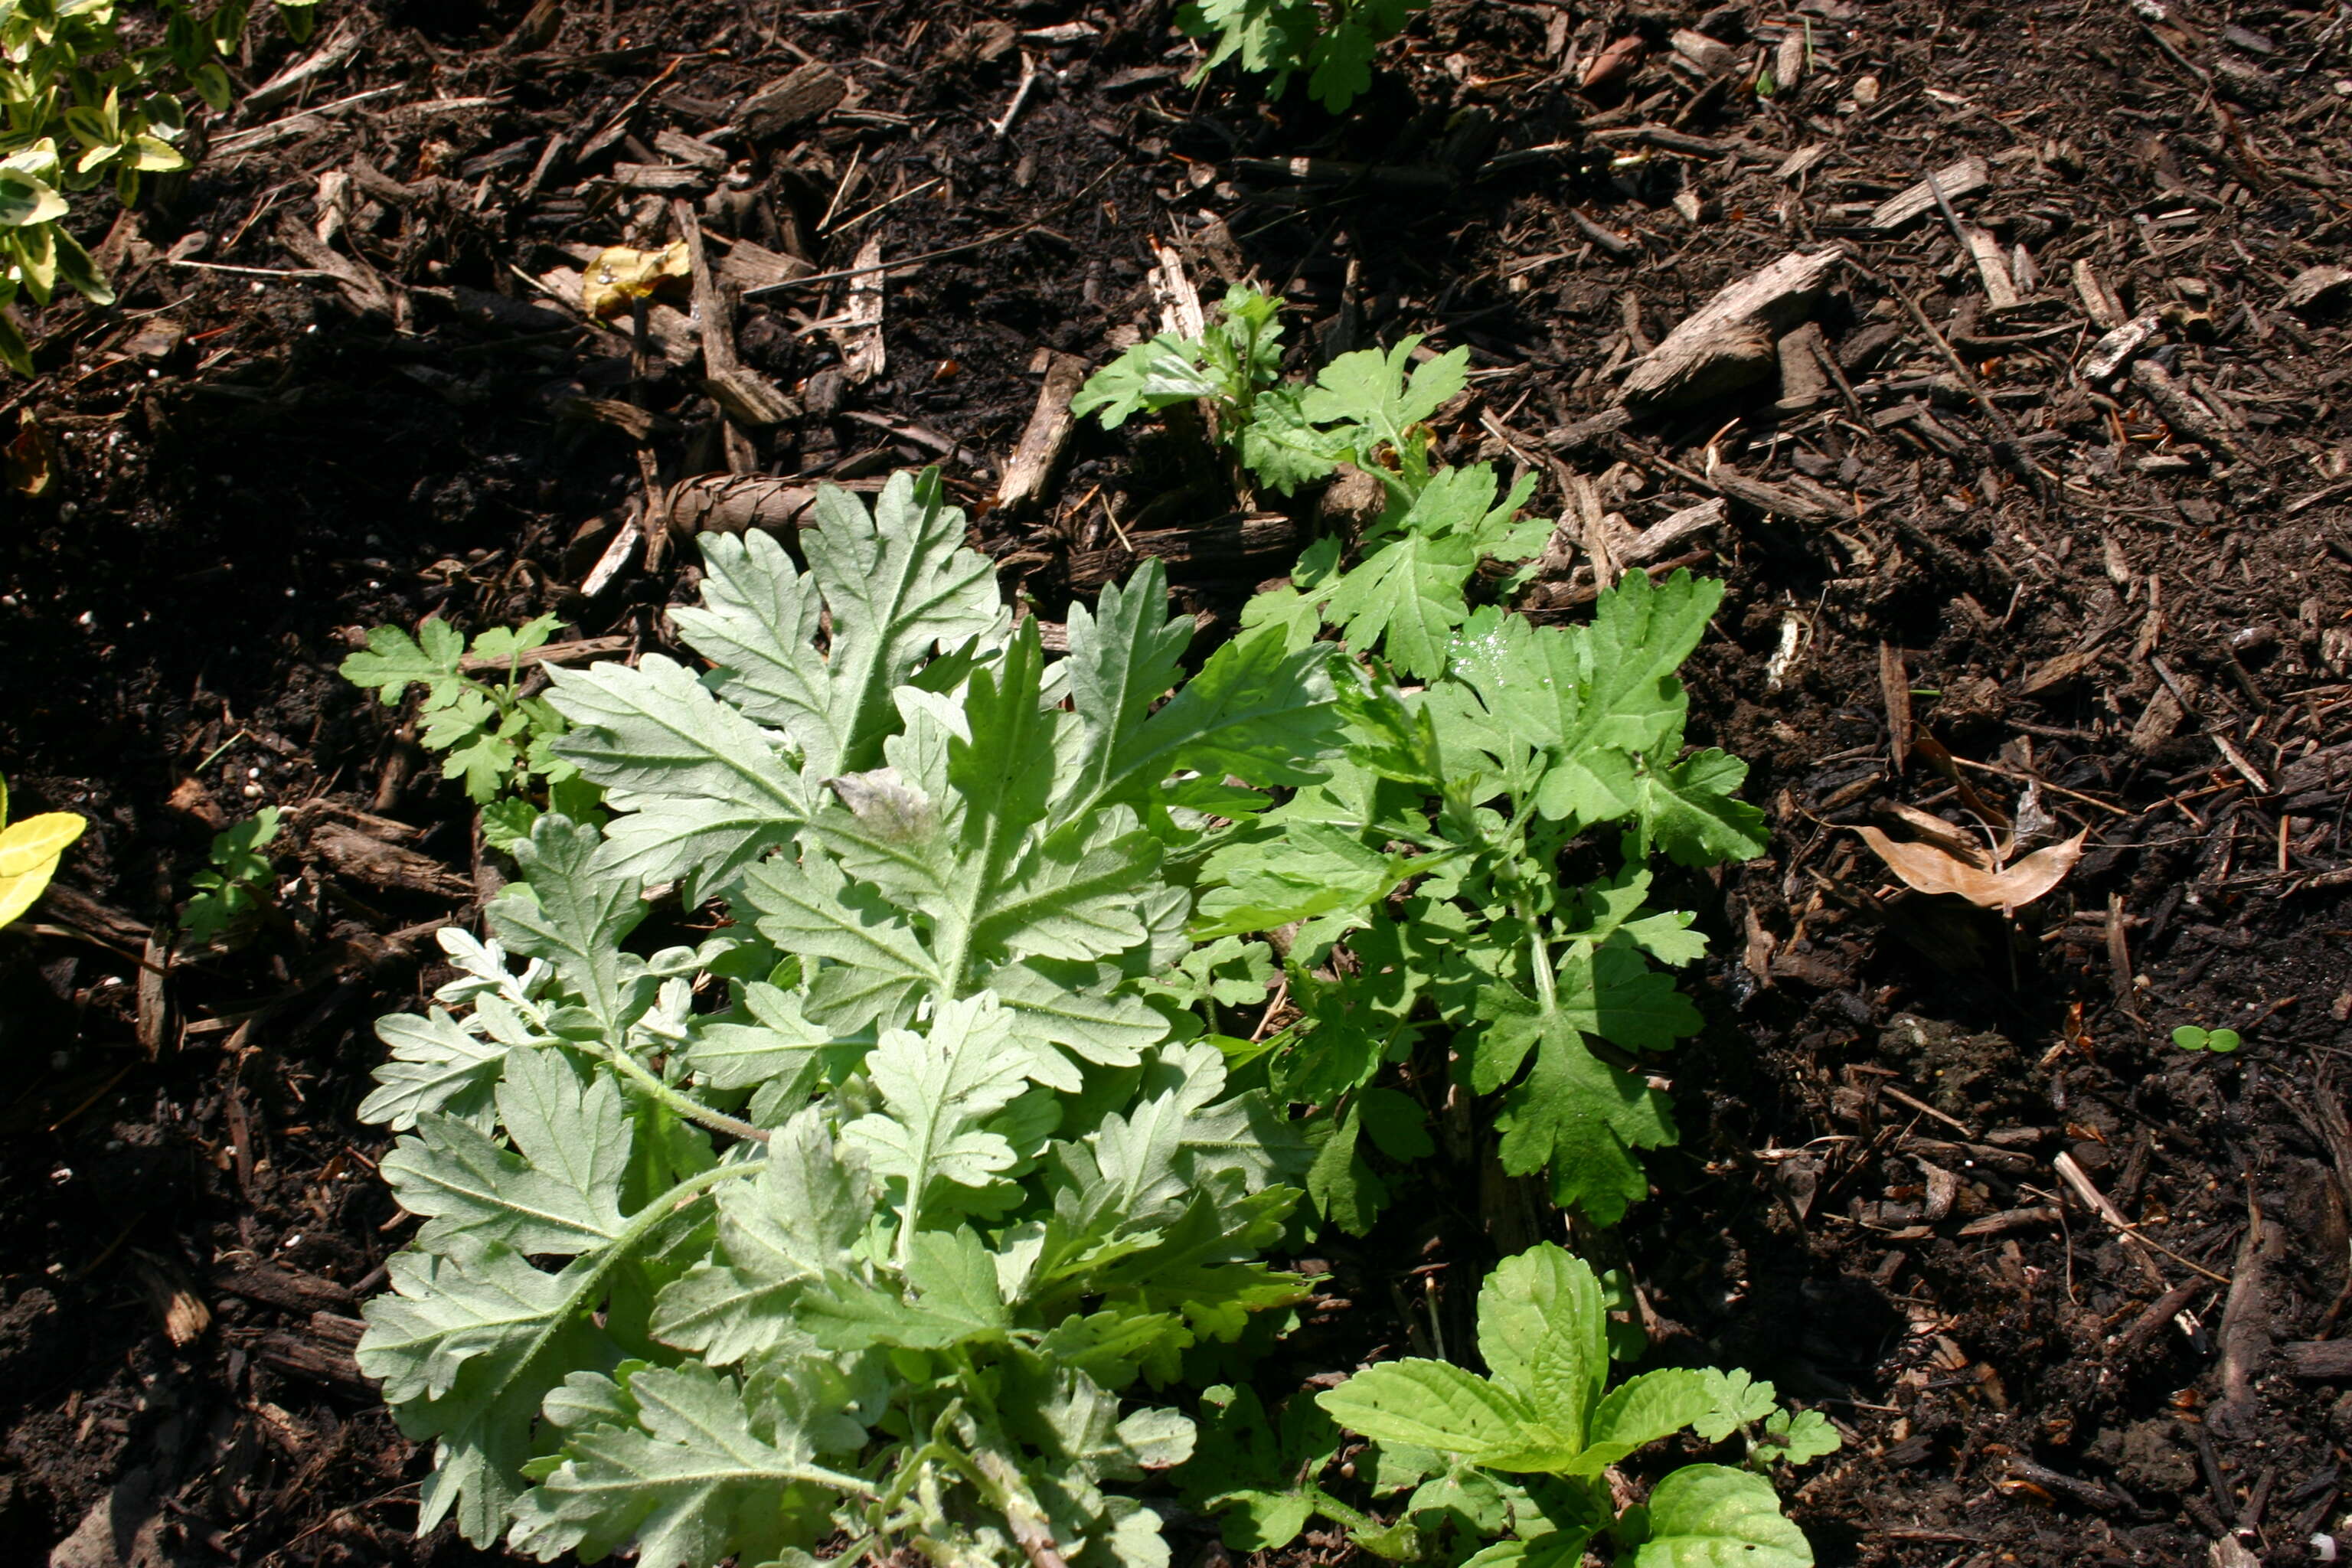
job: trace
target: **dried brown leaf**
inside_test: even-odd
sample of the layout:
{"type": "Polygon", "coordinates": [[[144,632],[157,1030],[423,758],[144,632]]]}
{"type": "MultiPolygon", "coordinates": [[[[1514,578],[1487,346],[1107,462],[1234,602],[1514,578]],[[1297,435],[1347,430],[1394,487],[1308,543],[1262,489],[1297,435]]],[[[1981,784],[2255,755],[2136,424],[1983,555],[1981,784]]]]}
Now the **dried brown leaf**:
{"type": "Polygon", "coordinates": [[[1955,893],[1985,909],[2009,910],[2034,901],[2056,888],[2079,859],[2087,833],[2035,852],[1998,871],[1970,865],[1931,843],[1897,842],[1875,827],[1859,826],[1854,830],[1906,886],[1927,894],[1955,893]]]}

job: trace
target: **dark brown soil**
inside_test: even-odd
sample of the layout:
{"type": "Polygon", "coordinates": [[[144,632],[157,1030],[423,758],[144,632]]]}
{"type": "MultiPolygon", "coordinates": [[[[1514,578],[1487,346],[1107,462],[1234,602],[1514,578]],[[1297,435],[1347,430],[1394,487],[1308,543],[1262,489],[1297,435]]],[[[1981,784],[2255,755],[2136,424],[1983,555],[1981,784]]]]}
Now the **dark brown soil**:
{"type": "MultiPolygon", "coordinates": [[[[744,305],[739,352],[804,410],[736,451],[770,473],[853,479],[934,460],[980,512],[975,536],[1047,618],[1129,563],[1128,540],[1166,554],[1186,606],[1227,618],[1303,531],[1234,528],[1216,469],[1181,436],[1086,429],[1042,513],[986,511],[1053,349],[1097,361],[1156,323],[1150,240],[1176,243],[1204,294],[1252,274],[1291,299],[1298,363],[1411,331],[1473,349],[1474,396],[1444,417],[1451,455],[1534,466],[1555,515],[1579,479],[1634,530],[1722,492],[1729,521],[1702,540],[1730,593],[1694,667],[1695,740],[1737,750],[1776,833],[1770,858],[1684,887],[1717,950],[1698,986],[1711,1027],[1673,1063],[1685,1137],[1621,1237],[1665,1358],[1746,1365],[1834,1416],[1849,1447],[1809,1473],[1792,1505],[1828,1564],[2189,1563],[2233,1531],[2264,1562],[2302,1563],[2336,1518],[2352,1384],[2296,1374],[2345,1324],[2352,1145],[2337,1089],[2352,1015],[2352,391],[2336,302],[2284,302],[2352,226],[2352,58],[2342,16],[2284,5],[1676,5],[1439,4],[1347,120],[1224,79],[1196,88],[1165,4],[618,5],[556,12],[546,34],[515,5],[423,0],[377,12],[323,6],[366,44],[308,97],[213,133],[202,170],[116,233],[121,305],[46,313],[39,379],[0,395],[54,450],[44,493],[0,492],[0,759],[19,811],[74,809],[93,821],[50,900],[0,941],[0,1046],[15,1068],[0,1132],[0,1559],[58,1563],[467,1563],[463,1543],[406,1536],[421,1466],[350,1362],[354,1312],[404,1234],[357,1121],[380,1014],[418,1004],[438,921],[473,919],[479,868],[465,803],[334,668],[364,626],[437,611],[474,628],[558,610],[572,635],[662,642],[661,605],[692,590],[692,546],[581,587],[646,490],[632,421],[662,482],[727,466],[697,374],[598,332],[531,281],[613,243],[667,241],[667,180],[717,235],[845,268],[867,236],[911,264],[886,287],[887,371],[845,386],[834,334],[839,281],[744,305]],[[1776,386],[1611,428],[1622,367],[1727,283],[1790,250],[1839,239],[1855,257],[1816,313],[1845,380],[1814,408],[1776,410],[1776,386]],[[2057,891],[2008,917],[1903,891],[1853,832],[1887,801],[2021,814],[2026,787],[2087,853],[2057,891]],[[233,957],[142,965],[219,819],[287,806],[276,910],[233,957]],[[2161,331],[2155,361],[2207,405],[2205,430],[2175,429],[2132,379],[2085,381],[2081,262],[2161,331]],[[814,121],[723,136],[747,92],[814,59],[835,66],[851,92],[814,121]],[[1874,204],[1971,153],[1989,179],[1895,233],[1868,228],[1874,204]],[[1960,223],[2030,260],[2022,306],[1990,311],[1960,223]],[[403,879],[317,829],[340,820],[440,867],[403,879]],[[1794,30],[1808,73],[1759,98],[1751,67],[1794,30]],[[1585,65],[1628,36],[1646,49],[1632,75],[1583,90],[1585,65]],[[2235,1027],[2234,1057],[2176,1049],[2177,1024],[2235,1027]],[[724,167],[698,177],[667,132],[709,138],[724,167]],[[1957,352],[1981,401],[1900,301],[1907,296],[1957,352]]],[[[1486,1262],[1533,1234],[1521,1195],[1481,1177],[1474,1160],[1416,1177],[1372,1244],[1325,1238],[1336,1305],[1265,1371],[1266,1391],[1409,1339],[1408,1291],[1458,1325],[1486,1262]]],[[[1537,589],[1536,613],[1570,616],[1589,595],[1570,579],[1537,589]]],[[[278,39],[243,64],[254,84],[293,58],[278,39]]]]}

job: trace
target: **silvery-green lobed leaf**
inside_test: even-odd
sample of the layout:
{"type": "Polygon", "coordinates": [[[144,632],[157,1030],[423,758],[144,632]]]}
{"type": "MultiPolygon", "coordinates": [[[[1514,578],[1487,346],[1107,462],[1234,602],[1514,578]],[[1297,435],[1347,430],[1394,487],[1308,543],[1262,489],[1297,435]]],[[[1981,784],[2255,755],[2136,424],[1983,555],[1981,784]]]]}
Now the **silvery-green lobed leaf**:
{"type": "Polygon", "coordinates": [[[577,1255],[612,1241],[625,1224],[617,1202],[632,1139],[619,1091],[607,1079],[583,1084],[559,1050],[520,1047],[508,1051],[496,1097],[499,1117],[514,1146],[511,1152],[465,1121],[431,1114],[419,1118],[419,1136],[402,1139],[381,1166],[404,1208],[429,1217],[417,1244],[438,1251],[460,1234],[505,1244],[524,1254],[577,1255]]]}
{"type": "Polygon", "coordinates": [[[476,1123],[487,1114],[508,1047],[473,1034],[437,1005],[425,1016],[392,1015],[377,1020],[376,1036],[391,1049],[392,1057],[374,1070],[377,1087],[362,1102],[357,1113],[362,1121],[388,1125],[394,1132],[414,1129],[420,1115],[439,1111],[476,1123]]]}
{"type": "Polygon", "coordinates": [[[701,1353],[714,1364],[730,1364],[755,1352],[787,1341],[796,1333],[793,1307],[811,1280],[852,1268],[852,1248],[871,1224],[877,1202],[859,1147],[835,1142],[821,1108],[810,1107],[773,1133],[762,1176],[720,1192],[717,1255],[664,1289],[654,1310],[653,1333],[667,1343],[701,1353]]]}
{"type": "Polygon", "coordinates": [[[355,1353],[362,1372],[382,1383],[384,1395],[410,1436],[438,1436],[435,1468],[420,1494],[418,1529],[425,1531],[453,1511],[468,1540],[486,1544],[505,1529],[509,1504],[520,1494],[519,1470],[531,1456],[534,1422],[542,1398],[575,1369],[614,1357],[610,1340],[584,1317],[583,1290],[596,1279],[594,1263],[583,1258],[561,1275],[541,1272],[508,1247],[460,1241],[440,1253],[404,1250],[389,1263],[391,1293],[373,1298],[362,1310],[367,1327],[355,1353]]]}
{"type": "Polygon", "coordinates": [[[764,1437],[752,1433],[739,1389],[730,1379],[691,1363],[676,1369],[646,1368],[631,1375],[627,1389],[639,1412],[635,1426],[598,1426],[571,1436],[557,1465],[518,1503],[509,1545],[547,1562],[572,1549],[593,1562],[634,1541],[640,1568],[705,1568],[732,1555],[761,1562],[790,1546],[812,1546],[807,1508],[790,1508],[792,1488],[866,1490],[864,1484],[817,1463],[808,1432],[781,1424],[764,1437]]]}

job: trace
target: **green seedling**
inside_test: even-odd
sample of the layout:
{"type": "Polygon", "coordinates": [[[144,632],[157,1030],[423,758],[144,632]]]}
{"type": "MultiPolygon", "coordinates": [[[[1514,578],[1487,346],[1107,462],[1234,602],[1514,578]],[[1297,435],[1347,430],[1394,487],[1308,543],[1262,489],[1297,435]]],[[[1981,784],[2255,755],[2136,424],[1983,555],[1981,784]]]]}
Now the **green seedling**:
{"type": "Polygon", "coordinates": [[[1620,1510],[1606,1471],[1638,1449],[1688,1428],[1712,1442],[1780,1414],[1786,1440],[1763,1463],[1799,1462],[1835,1449],[1839,1435],[1824,1421],[1777,1410],[1769,1386],[1735,1374],[1670,1367],[1638,1374],[1611,1389],[1605,1298],[1599,1279],[1584,1261],[1549,1243],[1503,1261],[1485,1281],[1478,1299],[1478,1344],[1486,1376],[1442,1360],[1414,1359],[1373,1364],[1316,1400],[1338,1425],[1379,1443],[1374,1491],[1411,1491],[1401,1519],[1423,1535],[1489,1542],[1467,1560],[1479,1568],[1575,1568],[1598,1538],[1612,1538],[1626,1568],[1671,1568],[1736,1562],[1750,1568],[1807,1568],[1814,1560],[1803,1532],[1783,1516],[1770,1482],[1752,1471],[1710,1464],[1681,1465],[1654,1486],[1646,1503],[1620,1510]]]}
{"type": "Polygon", "coordinates": [[[1280,98],[1293,74],[1307,71],[1309,94],[1333,113],[1341,113],[1371,85],[1370,67],[1379,46],[1401,32],[1413,13],[1427,8],[1428,0],[1190,0],[1178,12],[1179,25],[1192,37],[1215,37],[1217,43],[1192,79],[1232,59],[1251,72],[1273,75],[1268,96],[1280,98]]]}
{"type": "Polygon", "coordinates": [[[273,805],[215,836],[208,853],[209,868],[190,879],[195,892],[182,908],[181,929],[185,941],[198,948],[218,945],[270,901],[273,861],[261,851],[277,838],[281,812],[273,805]]]}
{"type": "Polygon", "coordinates": [[[584,821],[594,813],[600,794],[578,782],[578,769],[557,754],[553,744],[565,731],[564,719],[546,699],[521,697],[521,656],[544,646],[561,621],[550,614],[514,628],[493,628],[477,635],[469,648],[462,633],[437,617],[425,619],[415,635],[391,625],[370,629],[367,648],[349,655],[339,670],[345,679],[376,690],[384,706],[397,706],[411,686],[421,686],[422,742],[427,749],[444,753],[443,776],[461,780],[467,797],[483,807],[484,836],[496,848],[508,849],[527,838],[542,808],[526,797],[535,791],[547,796],[547,807],[584,821]],[[467,673],[469,659],[482,674],[467,673]]]}
{"type": "Polygon", "coordinates": [[[2181,1026],[2172,1032],[2172,1040],[2180,1049],[2194,1052],[2232,1053],[2239,1049],[2242,1042],[2238,1032],[2228,1028],[2209,1029],[2196,1026],[2181,1026]]]}
{"type": "Polygon", "coordinates": [[[1329,463],[1299,473],[1286,452],[1266,449],[1256,432],[1259,398],[1278,395],[1281,325],[1277,316],[1284,301],[1245,284],[1232,288],[1199,339],[1165,332],[1135,346],[1089,377],[1071,402],[1074,415],[1097,415],[1105,429],[1117,428],[1136,412],[1159,412],[1196,399],[1209,407],[1213,437],[1270,483],[1280,484],[1286,494],[1297,483],[1329,472],[1329,463]]]}

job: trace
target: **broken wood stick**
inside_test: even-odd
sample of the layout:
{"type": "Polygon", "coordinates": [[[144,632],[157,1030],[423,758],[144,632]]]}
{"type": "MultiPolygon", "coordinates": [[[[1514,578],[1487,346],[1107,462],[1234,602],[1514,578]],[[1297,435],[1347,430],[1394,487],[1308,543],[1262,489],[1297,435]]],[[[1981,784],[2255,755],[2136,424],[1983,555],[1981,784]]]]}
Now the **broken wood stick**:
{"type": "Polygon", "coordinates": [[[698,323],[704,364],[703,389],[727,416],[751,427],[767,428],[800,416],[802,408],[764,376],[740,364],[733,337],[733,310],[728,294],[720,285],[709,258],[701,227],[692,206],[682,197],[672,200],[672,216],[688,249],[695,317],[698,323]]]}
{"type": "Polygon", "coordinates": [[[998,498],[1000,507],[1012,510],[1033,504],[1041,499],[1066,449],[1076,424],[1069,407],[1087,374],[1086,363],[1078,357],[1048,351],[1044,381],[1031,417],[1005,467],[998,498]]]}
{"type": "Polygon", "coordinates": [[[1901,228],[1941,205],[1939,195],[1946,201],[1976,191],[1989,183],[1990,166],[1982,157],[1971,153],[1922,179],[1885,201],[1873,211],[1866,226],[1882,234],[1901,228]]]}
{"type": "Polygon", "coordinates": [[[1771,340],[1802,319],[1828,278],[1845,258],[1844,249],[1835,247],[1811,253],[1791,253],[1725,287],[1633,367],[1621,388],[1621,399],[1632,405],[1678,406],[1702,402],[1769,375],[1779,361],[1771,340]]]}

